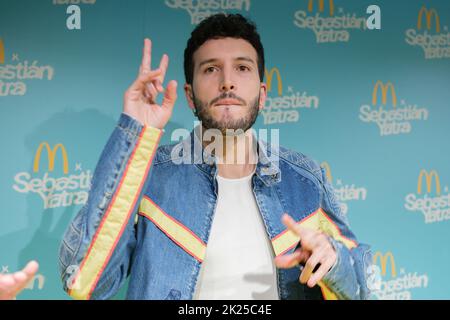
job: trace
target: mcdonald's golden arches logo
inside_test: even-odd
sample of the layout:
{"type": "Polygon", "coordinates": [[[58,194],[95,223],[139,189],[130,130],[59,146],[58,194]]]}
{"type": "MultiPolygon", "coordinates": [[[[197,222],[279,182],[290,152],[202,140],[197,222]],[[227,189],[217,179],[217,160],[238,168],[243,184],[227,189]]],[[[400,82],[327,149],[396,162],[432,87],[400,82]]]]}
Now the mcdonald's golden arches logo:
{"type": "Polygon", "coordinates": [[[48,160],[48,171],[54,171],[55,158],[58,150],[62,150],[61,151],[63,162],[63,168],[64,174],[68,174],[68,158],[66,150],[62,143],[57,144],[51,149],[48,142],[42,142],[39,146],[36,152],[33,164],[33,171],[38,173],[41,156],[42,150],[44,147],[47,152],[48,160]]]}
{"type": "Polygon", "coordinates": [[[385,85],[382,81],[378,80],[375,85],[373,90],[372,99],[372,103],[374,106],[377,105],[378,99],[378,92],[379,88],[381,88],[382,100],[382,104],[386,106],[387,100],[387,95],[389,88],[391,91],[392,103],[394,108],[395,108],[397,103],[397,99],[395,89],[392,83],[389,80],[385,85]]]}
{"type": "Polygon", "coordinates": [[[268,71],[266,67],[265,72],[266,79],[267,89],[269,91],[273,90],[272,89],[272,82],[274,74],[276,75],[277,83],[277,87],[278,95],[282,96],[282,91],[283,87],[282,83],[282,79],[278,68],[274,67],[268,71]]]}
{"type": "Polygon", "coordinates": [[[0,64],[3,64],[5,60],[5,56],[3,40],[0,37],[0,64]]]}
{"type": "MultiPolygon", "coordinates": [[[[334,0],[329,0],[329,10],[330,16],[333,16],[334,14],[334,0]]],[[[311,12],[312,12],[314,7],[314,2],[315,4],[316,0],[309,0],[308,5],[308,11],[311,12]]],[[[324,0],[317,0],[319,4],[319,12],[323,12],[324,10],[324,0]]]]}
{"type": "Polygon", "coordinates": [[[435,182],[436,194],[439,195],[441,190],[440,184],[440,180],[436,170],[432,170],[429,172],[423,169],[420,172],[418,179],[417,189],[417,193],[420,194],[422,193],[423,177],[425,177],[426,186],[427,190],[427,193],[431,193],[431,189],[433,177],[434,177],[435,182]]]}
{"type": "Polygon", "coordinates": [[[331,183],[332,183],[333,179],[331,174],[331,170],[329,164],[325,161],[321,163],[321,168],[322,166],[325,170],[327,180],[331,183]]]}
{"type": "Polygon", "coordinates": [[[392,277],[396,277],[396,267],[394,257],[392,253],[390,251],[384,254],[383,254],[379,251],[374,254],[373,259],[373,263],[380,266],[381,270],[381,275],[385,277],[387,269],[388,264],[387,264],[389,259],[390,260],[391,274],[392,277]],[[379,259],[379,263],[378,265],[378,261],[379,259]]]}
{"type": "Polygon", "coordinates": [[[424,5],[420,10],[418,15],[417,28],[419,30],[421,30],[422,26],[423,16],[425,13],[426,22],[426,26],[428,30],[431,30],[431,20],[434,15],[435,27],[436,32],[440,32],[440,21],[439,16],[437,12],[434,8],[430,9],[427,9],[424,5]]]}

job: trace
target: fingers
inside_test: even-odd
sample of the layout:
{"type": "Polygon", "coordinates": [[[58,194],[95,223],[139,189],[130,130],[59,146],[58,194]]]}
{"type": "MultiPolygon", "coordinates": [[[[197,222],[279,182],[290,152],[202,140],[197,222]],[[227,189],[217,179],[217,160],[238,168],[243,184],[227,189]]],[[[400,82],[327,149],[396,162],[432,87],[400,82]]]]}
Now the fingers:
{"type": "Polygon", "coordinates": [[[14,297],[18,295],[28,284],[32,279],[33,277],[28,276],[24,273],[20,271],[19,271],[17,277],[15,274],[16,283],[15,287],[13,291],[13,295],[14,297]],[[20,280],[18,277],[20,274],[20,280]]]}
{"type": "Polygon", "coordinates": [[[155,97],[158,93],[160,93],[164,91],[164,89],[162,85],[163,84],[166,73],[168,66],[168,56],[164,54],[161,60],[159,68],[161,70],[161,74],[147,86],[149,87],[149,91],[150,89],[155,97]]]}
{"type": "Polygon", "coordinates": [[[12,274],[0,275],[0,300],[10,299],[14,299],[27,285],[31,281],[38,269],[38,263],[35,261],[31,261],[20,271],[16,272],[12,274]]]}
{"type": "Polygon", "coordinates": [[[161,74],[162,70],[158,68],[159,69],[156,69],[144,74],[140,74],[137,80],[138,80],[143,83],[145,83],[156,80],[159,75],[161,74]]]}
{"type": "Polygon", "coordinates": [[[151,100],[156,100],[157,94],[158,96],[158,91],[155,87],[154,83],[153,82],[149,82],[145,84],[145,97],[151,100]]]}
{"type": "Polygon", "coordinates": [[[175,102],[177,98],[177,93],[176,91],[177,87],[177,83],[175,80],[171,80],[168,84],[164,94],[162,105],[163,108],[172,109],[173,109],[175,102]]]}
{"type": "Polygon", "coordinates": [[[0,293],[4,292],[5,291],[9,288],[13,286],[14,286],[15,282],[14,278],[11,274],[7,274],[3,275],[0,274],[0,293]]]}
{"type": "Polygon", "coordinates": [[[315,272],[313,274],[310,278],[307,283],[309,287],[313,287],[329,272],[333,265],[335,261],[331,258],[327,258],[321,265],[319,269],[315,272]]]}
{"type": "MultiPolygon", "coordinates": [[[[152,42],[149,38],[144,39],[144,44],[142,56],[142,60],[141,65],[139,71],[140,74],[146,74],[152,72],[151,65],[152,42]]],[[[168,57],[165,53],[161,59],[159,67],[162,71],[160,76],[154,81],[154,86],[157,91],[162,92],[164,90],[162,86],[168,66],[168,61],[169,61],[168,57]]]]}
{"type": "Polygon", "coordinates": [[[298,250],[293,253],[292,254],[279,256],[275,258],[275,265],[279,268],[288,269],[286,268],[291,268],[299,264],[300,263],[304,263],[310,256],[311,255],[307,252],[302,250],[298,250]]]}
{"type": "Polygon", "coordinates": [[[303,284],[306,284],[310,287],[314,287],[328,272],[336,261],[337,257],[336,253],[331,244],[327,236],[321,232],[302,227],[291,217],[287,213],[282,216],[282,223],[293,233],[300,237],[301,245],[301,251],[311,254],[309,257],[304,255],[300,258],[299,253],[278,257],[275,260],[276,265],[281,268],[291,268],[302,261],[306,261],[305,265],[299,277],[299,281],[303,284]]]}
{"type": "Polygon", "coordinates": [[[307,260],[304,268],[299,278],[299,281],[304,284],[307,283],[309,287],[315,286],[328,272],[331,268],[335,262],[337,258],[337,254],[326,236],[322,235],[320,237],[320,244],[313,251],[311,257],[307,260]]]}
{"type": "Polygon", "coordinates": [[[27,276],[24,272],[20,271],[12,274],[0,275],[0,300],[9,300],[14,299],[19,292],[24,288],[27,282],[27,276]]]}
{"type": "Polygon", "coordinates": [[[301,241],[302,247],[309,250],[314,250],[314,249],[322,246],[327,242],[327,238],[326,237],[323,233],[319,232],[313,232],[302,238],[301,241]]]}
{"type": "Polygon", "coordinates": [[[141,73],[129,89],[131,91],[144,91],[145,89],[145,85],[153,80],[158,76],[160,75],[161,71],[160,69],[156,69],[146,74],[141,73]]]}
{"type": "Polygon", "coordinates": [[[294,219],[287,214],[282,215],[282,221],[286,226],[291,231],[300,237],[301,244],[303,249],[309,250],[313,250],[314,248],[319,246],[323,243],[324,239],[324,235],[319,231],[313,230],[300,226],[300,224],[296,223],[294,219]]]}
{"type": "Polygon", "coordinates": [[[275,258],[275,265],[279,268],[291,268],[295,266],[299,263],[301,254],[299,251],[297,251],[293,253],[292,254],[279,256],[275,258]]]}
{"type": "Polygon", "coordinates": [[[296,233],[296,223],[295,221],[289,214],[285,213],[284,215],[283,213],[282,220],[283,224],[290,230],[296,233]]]}
{"type": "Polygon", "coordinates": [[[314,232],[313,231],[303,227],[298,224],[291,216],[286,213],[282,216],[282,221],[285,226],[291,231],[302,238],[310,235],[314,232]]]}
{"type": "Polygon", "coordinates": [[[29,277],[34,276],[34,274],[38,271],[39,265],[36,261],[33,260],[28,263],[22,271],[23,272],[29,277]]]}
{"type": "Polygon", "coordinates": [[[164,91],[164,89],[162,85],[163,84],[168,65],[168,56],[164,54],[161,60],[159,68],[162,72],[156,78],[147,83],[146,84],[145,89],[146,87],[146,97],[149,98],[154,101],[157,98],[158,94],[164,91]]]}
{"type": "Polygon", "coordinates": [[[151,65],[152,43],[150,39],[146,38],[145,37],[144,42],[141,65],[139,71],[139,75],[137,81],[132,85],[131,90],[138,90],[142,92],[145,97],[150,103],[155,103],[158,93],[164,92],[163,84],[166,73],[168,67],[169,57],[164,53],[162,57],[158,69],[154,70],[151,69],[151,65]],[[159,70],[157,75],[153,73],[159,70]]]}
{"type": "Polygon", "coordinates": [[[317,265],[323,261],[324,261],[326,251],[322,248],[320,248],[315,251],[307,261],[299,278],[300,283],[304,284],[307,283],[317,265]]]}
{"type": "Polygon", "coordinates": [[[15,282],[14,286],[11,289],[11,293],[13,297],[20,293],[21,289],[22,291],[31,279],[33,277],[26,274],[26,273],[22,271],[18,271],[13,274],[13,279],[14,277],[15,282]]]}
{"type": "Polygon", "coordinates": [[[157,83],[157,87],[160,92],[164,91],[163,90],[162,83],[164,83],[164,81],[167,69],[168,68],[169,58],[166,54],[163,54],[163,55],[160,62],[159,69],[163,70],[162,71],[161,74],[158,78],[159,82],[157,83]]]}
{"type": "Polygon", "coordinates": [[[152,44],[150,39],[146,38],[144,40],[144,44],[142,56],[142,60],[140,68],[140,73],[147,73],[151,71],[151,50],[152,44]]]}
{"type": "Polygon", "coordinates": [[[27,286],[27,285],[33,278],[39,267],[37,262],[35,261],[31,261],[20,271],[13,274],[14,278],[16,281],[16,287],[14,291],[16,295],[27,286]]]}
{"type": "Polygon", "coordinates": [[[16,282],[12,274],[7,274],[5,275],[0,275],[0,300],[10,300],[15,298],[14,290],[16,285],[16,282]]]}

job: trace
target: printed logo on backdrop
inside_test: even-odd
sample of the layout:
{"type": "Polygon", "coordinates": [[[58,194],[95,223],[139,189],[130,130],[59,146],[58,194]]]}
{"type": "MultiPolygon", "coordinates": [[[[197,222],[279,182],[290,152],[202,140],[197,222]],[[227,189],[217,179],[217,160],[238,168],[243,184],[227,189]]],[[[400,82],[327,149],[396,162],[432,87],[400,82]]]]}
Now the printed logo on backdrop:
{"type": "Polygon", "coordinates": [[[450,58],[450,33],[447,25],[443,26],[442,27],[440,17],[437,10],[433,8],[427,8],[424,6],[419,10],[416,28],[410,28],[405,31],[405,40],[408,45],[421,47],[423,50],[425,59],[435,59],[450,58]]]}
{"type": "Polygon", "coordinates": [[[268,95],[264,107],[261,112],[265,125],[269,125],[290,122],[298,122],[300,118],[300,113],[299,109],[318,109],[319,105],[319,97],[315,96],[309,96],[306,91],[301,92],[293,90],[292,86],[288,86],[287,92],[283,93],[283,84],[279,69],[274,67],[269,70],[265,69],[265,73],[268,95]],[[275,86],[273,85],[274,75],[277,82],[276,91],[272,90],[275,86]],[[275,96],[272,92],[275,91],[275,96]]]}
{"type": "MultiPolygon", "coordinates": [[[[28,290],[39,290],[39,291],[43,290],[45,283],[45,278],[42,274],[38,273],[39,274],[35,274],[35,275],[31,281],[26,285],[25,289],[28,290]]],[[[2,264],[2,268],[0,274],[4,274],[13,273],[9,270],[9,266],[8,265],[4,266],[2,264]]]]}
{"type": "Polygon", "coordinates": [[[191,24],[194,25],[199,24],[201,21],[214,14],[221,13],[226,13],[227,10],[250,11],[251,1],[249,0],[165,0],[165,4],[172,9],[181,9],[187,11],[191,18],[191,24]]]}
{"type": "Polygon", "coordinates": [[[367,104],[363,104],[360,108],[359,119],[366,123],[374,123],[379,127],[380,136],[396,135],[401,134],[406,134],[411,133],[413,122],[424,121],[428,119],[429,113],[428,109],[424,107],[419,107],[415,104],[410,103],[403,99],[399,100],[394,86],[389,80],[386,84],[378,80],[375,84],[373,89],[371,105],[367,104]],[[391,98],[390,103],[388,103],[388,92],[391,98]],[[379,92],[381,95],[381,99],[379,99],[379,92]]]}
{"type": "Polygon", "coordinates": [[[322,162],[321,166],[325,171],[327,180],[332,184],[335,191],[336,197],[341,207],[342,213],[346,215],[348,212],[348,201],[362,201],[366,200],[367,194],[367,188],[363,187],[359,187],[352,183],[350,184],[342,182],[342,179],[336,179],[336,184],[333,184],[333,178],[329,164],[326,162],[322,162]]]}
{"type": "Polygon", "coordinates": [[[413,212],[421,212],[424,216],[424,222],[427,224],[445,221],[450,219],[450,194],[447,185],[442,188],[440,178],[436,170],[427,171],[422,169],[418,176],[417,188],[416,192],[406,195],[404,205],[407,210],[413,212]]]}
{"type": "Polygon", "coordinates": [[[28,89],[28,84],[40,80],[49,81],[53,79],[54,73],[54,68],[49,65],[40,65],[39,61],[26,59],[22,61],[18,53],[15,52],[9,53],[7,45],[1,37],[0,40],[0,96],[22,96],[26,94],[28,89]]]}
{"type": "Polygon", "coordinates": [[[342,7],[336,8],[335,5],[334,0],[308,0],[308,2],[305,1],[307,8],[298,10],[294,14],[294,18],[293,22],[295,26],[301,29],[310,29],[314,34],[316,38],[316,43],[349,42],[351,33],[357,30],[367,30],[368,28],[366,24],[366,16],[359,16],[355,13],[346,12],[342,7]]]}
{"type": "Polygon", "coordinates": [[[393,254],[389,251],[383,254],[384,253],[378,251],[373,256],[373,262],[381,271],[381,281],[375,290],[373,290],[373,294],[380,300],[409,300],[413,299],[411,290],[413,289],[417,290],[427,288],[429,280],[427,273],[421,274],[416,271],[406,271],[405,267],[398,268],[393,254]]]}
{"type": "Polygon", "coordinates": [[[43,200],[43,209],[65,207],[76,205],[82,205],[86,203],[92,177],[90,170],[83,170],[80,163],[76,163],[75,170],[69,170],[69,159],[64,145],[60,143],[51,148],[48,142],[42,142],[36,150],[35,156],[33,160],[33,168],[32,172],[20,172],[15,175],[13,189],[21,194],[35,193],[43,200]],[[61,164],[62,174],[55,173],[55,164],[57,158],[61,164]],[[41,161],[46,153],[47,162],[41,161]],[[43,170],[44,166],[42,164],[48,164],[47,170],[43,170]]]}

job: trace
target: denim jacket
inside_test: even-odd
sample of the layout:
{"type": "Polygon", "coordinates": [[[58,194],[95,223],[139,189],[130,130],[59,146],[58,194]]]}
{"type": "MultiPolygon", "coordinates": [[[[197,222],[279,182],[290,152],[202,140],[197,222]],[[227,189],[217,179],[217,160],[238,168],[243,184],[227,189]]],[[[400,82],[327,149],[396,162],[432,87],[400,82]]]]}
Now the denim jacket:
{"type": "MultiPolygon", "coordinates": [[[[123,113],[105,146],[95,170],[88,199],[66,230],[59,252],[59,267],[64,289],[74,299],[107,299],[114,296],[129,276],[127,299],[192,299],[201,265],[204,258],[217,202],[217,169],[214,157],[193,142],[199,137],[194,129],[188,137],[176,144],[158,146],[163,130],[141,125],[138,121],[123,113]]],[[[258,162],[252,180],[253,192],[269,238],[276,256],[294,252],[300,239],[281,223],[282,213],[288,213],[304,227],[319,230],[328,236],[337,254],[337,261],[316,287],[311,288],[299,282],[300,269],[296,267],[289,269],[276,269],[279,299],[367,299],[369,295],[367,270],[372,261],[370,246],[358,242],[340,208],[331,185],[326,179],[324,170],[313,160],[302,154],[280,147],[275,151],[264,141],[258,140],[258,162]]]]}

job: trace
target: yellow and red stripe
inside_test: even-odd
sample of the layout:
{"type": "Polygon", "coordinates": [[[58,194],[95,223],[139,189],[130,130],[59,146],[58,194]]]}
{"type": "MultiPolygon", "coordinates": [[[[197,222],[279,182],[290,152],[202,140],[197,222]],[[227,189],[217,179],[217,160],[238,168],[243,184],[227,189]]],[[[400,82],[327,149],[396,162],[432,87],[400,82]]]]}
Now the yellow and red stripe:
{"type": "Polygon", "coordinates": [[[147,196],[144,196],[140,204],[139,213],[152,221],[156,226],[185,251],[200,262],[203,262],[206,252],[206,244],[193,232],[188,228],[165,212],[147,196]]]}
{"type": "Polygon", "coordinates": [[[69,295],[76,299],[89,299],[93,292],[131,216],[150,169],[153,158],[158,146],[159,141],[162,134],[162,130],[151,127],[144,126],[129,159],[121,179],[112,199],[92,240],[89,248],[69,291],[69,295]]]}
{"type": "MultiPolygon", "coordinates": [[[[332,237],[336,240],[341,242],[349,249],[356,247],[358,245],[355,241],[343,236],[341,231],[334,221],[324,212],[322,208],[320,208],[297,223],[304,228],[315,230],[319,230],[332,237]]],[[[287,229],[271,239],[276,257],[282,255],[293,248],[298,244],[300,237],[291,231],[287,229]]],[[[318,284],[321,288],[323,296],[327,300],[337,300],[336,296],[321,280],[318,284]]]]}

